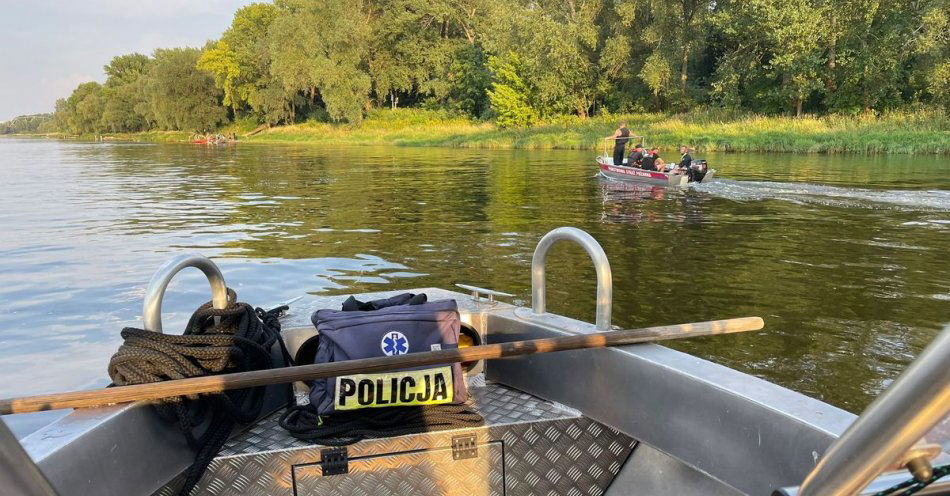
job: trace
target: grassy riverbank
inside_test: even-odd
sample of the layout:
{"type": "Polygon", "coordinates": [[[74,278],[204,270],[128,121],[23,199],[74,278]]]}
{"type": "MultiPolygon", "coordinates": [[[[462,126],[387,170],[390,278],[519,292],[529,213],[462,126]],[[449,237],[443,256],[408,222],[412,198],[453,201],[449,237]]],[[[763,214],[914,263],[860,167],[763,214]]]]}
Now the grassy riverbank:
{"type": "Polygon", "coordinates": [[[680,115],[652,114],[622,115],[584,119],[570,117],[524,129],[500,129],[492,123],[476,122],[442,113],[400,109],[395,111],[381,110],[372,113],[362,124],[354,126],[319,123],[308,123],[271,128],[247,140],[255,142],[288,142],[338,144],[389,144],[405,146],[427,146],[546,149],[598,149],[603,146],[603,137],[613,132],[618,121],[625,119],[634,133],[645,135],[647,144],[671,147],[684,143],[701,150],[712,151],[752,151],[769,152],[950,154],[950,116],[934,113],[896,113],[883,116],[837,116],[798,119],[787,117],[733,116],[712,112],[680,115]]]}
{"type": "MultiPolygon", "coordinates": [[[[241,142],[264,143],[300,143],[346,145],[385,144],[400,146],[422,146],[542,149],[600,149],[603,145],[603,137],[613,132],[618,121],[626,120],[633,133],[644,135],[646,144],[669,148],[685,143],[701,151],[720,151],[822,153],[950,154],[950,116],[938,112],[892,113],[881,116],[837,116],[796,118],[755,116],[711,111],[676,115],[652,113],[629,115],[601,116],[587,119],[565,117],[528,128],[518,129],[503,129],[490,122],[474,121],[445,112],[408,109],[380,109],[374,111],[359,125],[334,124],[313,122],[271,128],[251,137],[243,137],[241,142]]],[[[191,132],[151,131],[140,133],[106,135],[107,140],[162,142],[186,142],[191,140],[191,132]]],[[[234,124],[219,130],[223,133],[234,132],[243,136],[257,125],[249,122],[234,124]]]]}

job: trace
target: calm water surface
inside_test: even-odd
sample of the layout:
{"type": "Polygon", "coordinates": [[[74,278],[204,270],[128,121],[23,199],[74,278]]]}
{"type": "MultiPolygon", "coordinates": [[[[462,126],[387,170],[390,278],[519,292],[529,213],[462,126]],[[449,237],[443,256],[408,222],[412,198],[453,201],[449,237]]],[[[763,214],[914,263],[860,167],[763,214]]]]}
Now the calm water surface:
{"type": "MultiPolygon", "coordinates": [[[[195,251],[215,258],[241,300],[264,307],[298,295],[358,292],[467,283],[512,292],[520,305],[530,302],[529,260],[539,237],[552,228],[569,225],[587,230],[604,245],[614,272],[614,323],[624,328],[760,314],[768,325],[763,332],[678,343],[673,346],[854,411],[864,408],[922,349],[950,319],[950,158],[928,156],[856,157],[737,154],[705,154],[724,180],[679,192],[606,181],[596,177],[590,151],[517,151],[240,145],[233,147],[84,143],[4,139],[0,141],[0,170],[5,180],[0,209],[0,397],[104,385],[107,359],[118,346],[121,327],[140,324],[141,302],[149,276],[171,255],[195,251]]],[[[549,310],[592,321],[595,286],[591,264],[579,247],[559,246],[549,259],[549,310]]],[[[196,305],[208,299],[206,283],[196,270],[177,277],[165,300],[165,329],[180,329],[196,305]]],[[[52,414],[6,418],[20,435],[48,422],[52,414]]]]}

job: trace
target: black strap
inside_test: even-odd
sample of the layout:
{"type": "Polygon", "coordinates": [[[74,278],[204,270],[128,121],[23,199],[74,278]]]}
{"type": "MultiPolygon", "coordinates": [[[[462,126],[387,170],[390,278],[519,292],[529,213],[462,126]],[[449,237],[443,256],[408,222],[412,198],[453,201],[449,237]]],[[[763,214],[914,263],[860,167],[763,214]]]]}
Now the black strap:
{"type": "Polygon", "coordinates": [[[476,427],[484,425],[484,418],[473,409],[471,403],[457,404],[378,408],[369,408],[320,416],[312,405],[293,406],[287,409],[279,420],[280,425],[296,438],[317,444],[329,446],[339,446],[348,445],[366,439],[389,437],[443,430],[476,427]]]}

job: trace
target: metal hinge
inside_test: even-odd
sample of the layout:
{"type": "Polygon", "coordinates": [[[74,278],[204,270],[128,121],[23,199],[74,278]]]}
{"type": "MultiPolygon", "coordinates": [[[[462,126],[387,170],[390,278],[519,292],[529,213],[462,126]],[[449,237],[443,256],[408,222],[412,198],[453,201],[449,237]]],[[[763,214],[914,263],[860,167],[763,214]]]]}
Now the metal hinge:
{"type": "Polygon", "coordinates": [[[454,436],[452,439],[452,452],[454,460],[460,460],[473,458],[477,458],[477,440],[476,435],[472,434],[473,435],[454,436]]]}
{"type": "Polygon", "coordinates": [[[348,456],[346,447],[337,447],[333,448],[328,448],[321,450],[321,459],[320,464],[323,476],[346,474],[348,473],[348,456]]]}

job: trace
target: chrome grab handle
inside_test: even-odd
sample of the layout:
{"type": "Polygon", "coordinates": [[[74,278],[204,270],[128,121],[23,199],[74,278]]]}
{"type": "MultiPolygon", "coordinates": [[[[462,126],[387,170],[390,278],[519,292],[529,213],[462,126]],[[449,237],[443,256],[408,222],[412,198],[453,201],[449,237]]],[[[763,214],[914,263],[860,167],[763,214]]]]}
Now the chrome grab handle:
{"type": "Polygon", "coordinates": [[[533,255],[531,267],[532,289],[532,314],[541,315],[546,312],[546,277],[545,266],[547,254],[552,245],[561,240],[573,241],[583,247],[593,262],[595,267],[597,280],[596,323],[598,330],[605,331],[610,329],[612,301],[612,275],[608,259],[602,247],[591,235],[584,231],[573,227],[562,227],[553,230],[546,234],[539,242],[533,255]]]}
{"type": "Polygon", "coordinates": [[[465,284],[457,283],[456,287],[462,288],[471,292],[473,300],[479,301],[482,293],[488,296],[489,302],[493,304],[495,302],[494,298],[497,296],[502,297],[512,297],[515,295],[494,290],[479,287],[465,284]]]}
{"type": "Polygon", "coordinates": [[[896,381],[882,393],[827,451],[796,493],[801,496],[857,494],[891,464],[905,453],[950,412],[950,325],[937,337],[896,381]]]}
{"type": "Polygon", "coordinates": [[[202,271],[210,282],[212,297],[212,304],[215,309],[225,309],[228,304],[227,288],[223,275],[217,265],[208,258],[198,254],[185,254],[174,257],[156,271],[149,283],[144,300],[143,311],[144,330],[162,333],[161,310],[162,299],[168,284],[177,273],[184,268],[193,267],[202,271]]]}

